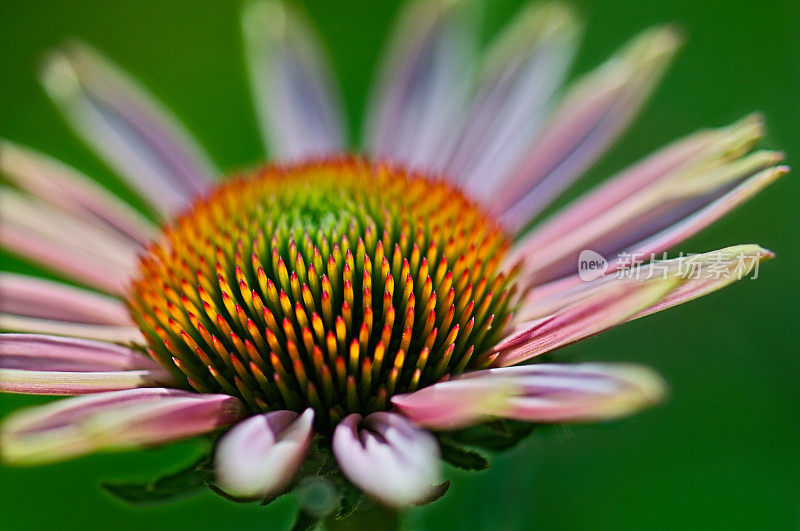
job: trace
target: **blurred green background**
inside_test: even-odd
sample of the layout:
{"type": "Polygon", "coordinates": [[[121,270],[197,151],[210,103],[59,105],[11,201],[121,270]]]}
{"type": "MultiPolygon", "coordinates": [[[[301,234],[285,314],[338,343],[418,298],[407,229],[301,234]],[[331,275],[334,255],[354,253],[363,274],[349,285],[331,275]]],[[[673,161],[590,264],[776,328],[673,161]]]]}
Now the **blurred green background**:
{"type": "MultiPolygon", "coordinates": [[[[560,352],[561,359],[638,361],[655,367],[672,383],[671,401],[631,419],[606,425],[542,430],[512,451],[494,457],[489,471],[470,474],[447,470],[454,483],[443,500],[405,515],[408,529],[797,529],[800,499],[800,387],[798,301],[798,176],[790,174],[745,206],[679,248],[686,252],[698,252],[738,243],[755,242],[777,251],[778,258],[762,266],[758,280],[747,280],[702,300],[629,324],[560,352]]],[[[0,2],[0,135],[63,159],[125,195],[120,183],[68,130],[36,82],[36,64],[43,51],[74,35],[94,44],[134,74],[182,118],[224,170],[251,165],[263,158],[251,109],[238,25],[240,3],[215,0],[11,1],[0,2]]],[[[764,145],[785,150],[789,165],[800,163],[800,6],[796,0],[761,2],[718,0],[705,1],[575,0],[590,24],[573,75],[596,65],[635,32],[655,23],[678,21],[689,40],[648,106],[622,141],[589,173],[577,190],[601,179],[670,140],[701,127],[723,125],[753,110],[763,110],[770,130],[764,145]]],[[[0,529],[287,529],[295,502],[287,496],[267,508],[230,504],[210,494],[167,506],[135,511],[110,499],[97,487],[100,479],[146,478],[187,462],[198,448],[191,442],[158,450],[90,457],[59,465],[28,469],[0,468],[0,529]]],[[[305,6],[328,44],[343,86],[353,131],[359,131],[365,92],[399,2],[314,0],[305,6]]],[[[521,3],[504,0],[488,3],[484,12],[485,37],[496,32],[521,3]]],[[[0,414],[43,399],[0,396],[0,414]]],[[[0,254],[11,270],[31,270],[26,264],[0,254]]]]}

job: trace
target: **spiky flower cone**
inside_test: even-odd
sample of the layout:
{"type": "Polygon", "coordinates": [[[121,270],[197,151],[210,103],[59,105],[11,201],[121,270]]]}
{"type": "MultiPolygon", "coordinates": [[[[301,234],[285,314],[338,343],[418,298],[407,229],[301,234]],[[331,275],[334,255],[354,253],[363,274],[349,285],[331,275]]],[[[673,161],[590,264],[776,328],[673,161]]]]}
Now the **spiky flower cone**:
{"type": "Polygon", "coordinates": [[[353,158],[288,167],[269,167],[230,181],[177,220],[143,258],[129,301],[132,313],[147,336],[152,357],[181,375],[198,392],[222,392],[241,397],[254,412],[315,409],[318,428],[328,431],[348,413],[366,414],[388,408],[393,394],[412,391],[470,369],[484,368],[491,360],[485,355],[510,315],[510,277],[497,269],[510,243],[499,227],[461,193],[443,182],[353,158]]]}

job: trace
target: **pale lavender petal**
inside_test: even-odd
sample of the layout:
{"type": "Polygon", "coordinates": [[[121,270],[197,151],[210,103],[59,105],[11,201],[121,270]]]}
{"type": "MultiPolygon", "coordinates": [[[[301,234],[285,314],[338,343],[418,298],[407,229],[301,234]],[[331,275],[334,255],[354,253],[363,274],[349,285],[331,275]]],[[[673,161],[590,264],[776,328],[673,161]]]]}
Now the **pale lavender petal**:
{"type": "Polygon", "coordinates": [[[516,318],[522,320],[540,320],[571,305],[608,290],[611,283],[641,281],[646,282],[652,279],[675,278],[679,284],[653,304],[630,316],[636,318],[680,304],[720,289],[751,274],[756,275],[762,262],[773,257],[773,253],[756,245],[739,245],[700,254],[639,264],[613,263],[607,275],[591,282],[581,281],[578,275],[562,279],[532,290],[521,303],[516,318]]]}
{"type": "Polygon", "coordinates": [[[0,337],[0,367],[5,368],[44,371],[91,372],[100,372],[122,370],[156,369],[161,366],[140,352],[124,346],[93,340],[34,334],[2,333],[0,337]]]}
{"type": "Polygon", "coordinates": [[[635,279],[624,279],[614,282],[599,283],[598,288],[577,301],[543,318],[531,318],[523,308],[526,321],[516,323],[511,334],[497,344],[489,353],[497,355],[495,363],[500,366],[513,365],[571,343],[591,336],[625,322],[637,313],[657,303],[679,284],[680,280],[670,276],[664,279],[657,277],[642,281],[635,279]]]}
{"type": "Polygon", "coordinates": [[[67,120],[89,145],[162,215],[168,215],[186,207],[193,198],[206,192],[212,183],[216,170],[196,142],[174,116],[126,74],[85,44],[73,42],[54,52],[48,58],[41,74],[42,83],[67,120]]]}
{"type": "Polygon", "coordinates": [[[144,344],[146,341],[140,330],[135,326],[96,325],[37,318],[10,314],[0,313],[0,330],[8,332],[19,332],[74,337],[117,343],[133,343],[144,344]]]}
{"type": "Polygon", "coordinates": [[[681,279],[682,283],[661,300],[633,316],[633,319],[654,313],[695,299],[718,290],[732,283],[750,276],[756,278],[761,263],[776,256],[772,252],[756,245],[739,245],[701,254],[660,262],[655,262],[649,266],[654,275],[670,274],[681,279]]]}
{"type": "Polygon", "coordinates": [[[58,272],[102,290],[118,293],[122,292],[135,269],[137,245],[87,223],[64,211],[60,211],[8,189],[2,189],[0,196],[0,245],[14,252],[44,265],[58,272]]]}
{"type": "Polygon", "coordinates": [[[515,169],[535,135],[542,127],[556,90],[560,87],[575,54],[582,26],[569,6],[554,3],[530,3],[514,20],[489,48],[480,67],[478,85],[460,132],[448,132],[454,139],[455,150],[446,168],[446,173],[463,182],[463,186],[477,199],[484,199],[515,169]]]}
{"type": "Polygon", "coordinates": [[[65,211],[54,208],[45,203],[5,187],[0,187],[0,222],[3,228],[14,227],[31,234],[41,241],[51,241],[55,244],[62,244],[71,248],[77,253],[82,253],[108,264],[130,272],[134,269],[140,246],[113,233],[92,225],[65,211]]]}
{"type": "Polygon", "coordinates": [[[630,246],[630,255],[649,256],[662,252],[687,239],[719,219],[755,195],[789,171],[787,166],[778,166],[760,172],[740,184],[732,190],[698,211],[641,242],[630,246]]]}
{"type": "Polygon", "coordinates": [[[469,63],[474,54],[475,47],[474,36],[465,2],[442,0],[418,0],[405,6],[389,43],[373,89],[365,121],[364,141],[366,150],[374,157],[402,163],[415,169],[432,170],[442,169],[434,163],[440,156],[445,143],[452,135],[454,125],[463,111],[467,96],[469,63]]]}
{"type": "Polygon", "coordinates": [[[134,325],[126,307],[122,301],[90,291],[57,282],[29,276],[9,273],[0,273],[0,312],[43,319],[77,323],[125,327],[134,325]]]}
{"type": "Polygon", "coordinates": [[[235,426],[220,440],[216,449],[215,467],[218,486],[227,493],[238,498],[264,498],[278,494],[289,485],[297,473],[308,451],[313,434],[314,410],[308,409],[300,416],[292,411],[277,411],[248,418],[235,426]]]}
{"type": "Polygon", "coordinates": [[[496,192],[487,202],[510,231],[518,230],[552,201],[601,155],[626,129],[659,80],[680,42],[680,38],[673,27],[660,27],[645,31],[599,68],[577,81],[567,93],[542,132],[525,155],[522,162],[498,188],[496,192]]]}
{"type": "Polygon", "coordinates": [[[0,453],[6,462],[17,464],[35,464],[61,460],[103,450],[120,450],[160,444],[206,433],[234,423],[245,415],[245,407],[235,398],[227,395],[199,394],[171,389],[156,388],[152,389],[136,389],[96,394],[57,401],[46,405],[25,409],[6,418],[0,427],[0,453]]]}
{"type": "Polygon", "coordinates": [[[665,385],[660,377],[651,370],[640,366],[625,364],[579,364],[573,365],[536,364],[492,369],[469,373],[449,381],[441,382],[412,393],[393,397],[392,402],[399,412],[416,424],[430,429],[445,430],[458,429],[497,417],[543,423],[599,421],[621,417],[658,402],[665,393],[665,385]]]}
{"type": "Polygon", "coordinates": [[[535,228],[528,234],[517,242],[514,247],[514,256],[509,258],[509,262],[514,262],[527,256],[540,247],[554,242],[580,227],[616,204],[622,198],[631,195],[647,185],[669,173],[719,139],[719,133],[702,131],[691,135],[665,147],[612,178],[575,201],[535,228]]]}
{"type": "Polygon", "coordinates": [[[94,257],[86,255],[65,244],[56,241],[43,239],[35,234],[20,227],[4,224],[0,229],[0,246],[40,264],[53,271],[102,291],[115,294],[124,294],[129,282],[130,272],[100,261],[94,257]]]}
{"type": "Polygon", "coordinates": [[[414,426],[401,416],[393,413],[379,412],[368,415],[363,421],[359,414],[351,414],[341,421],[335,429],[332,444],[333,452],[345,477],[369,495],[384,504],[393,507],[402,507],[419,503],[429,498],[432,488],[440,483],[440,452],[436,438],[429,433],[414,426]]]}
{"type": "Polygon", "coordinates": [[[17,369],[5,369],[0,367],[0,392],[23,394],[69,396],[139,388],[156,387],[173,384],[174,380],[170,374],[162,368],[147,370],[91,372],[43,371],[32,371],[17,369]]]}
{"type": "Polygon", "coordinates": [[[271,0],[249,3],[243,13],[242,22],[245,39],[245,49],[257,114],[267,149],[274,158],[292,160],[323,156],[341,151],[347,144],[346,122],[336,81],[326,53],[318,37],[299,11],[286,3],[271,0]]]}
{"type": "Polygon", "coordinates": [[[158,229],[141,214],[84,175],[56,160],[41,154],[6,141],[0,141],[0,169],[10,181],[29,193],[63,209],[97,226],[112,230],[144,246],[156,236],[158,229]]]}
{"type": "Polygon", "coordinates": [[[742,157],[764,134],[759,118],[752,117],[730,127],[710,134],[698,134],[640,162],[596,191],[591,192],[560,212],[518,243],[509,260],[522,259],[527,262],[523,272],[541,283],[575,272],[580,252],[588,249],[612,259],[615,253],[663,250],[663,243],[673,239],[676,233],[662,241],[662,249],[650,237],[657,235],[685,217],[692,221],[691,230],[698,231],[715,219],[784,173],[786,168],[771,168],[782,159],[780,153],[758,152],[742,157]],[[711,215],[703,209],[713,204],[711,215]],[[722,203],[714,202],[723,197],[722,203]]]}

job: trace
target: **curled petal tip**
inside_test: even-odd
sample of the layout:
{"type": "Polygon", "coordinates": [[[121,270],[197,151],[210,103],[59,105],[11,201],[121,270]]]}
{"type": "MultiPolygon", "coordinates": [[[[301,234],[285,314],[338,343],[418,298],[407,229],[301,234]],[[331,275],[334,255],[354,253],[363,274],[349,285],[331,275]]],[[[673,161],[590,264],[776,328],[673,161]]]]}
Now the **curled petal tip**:
{"type": "Polygon", "coordinates": [[[277,411],[251,417],[232,428],[221,440],[217,448],[215,459],[219,486],[230,495],[242,498],[264,498],[278,493],[288,485],[295,476],[307,453],[313,432],[314,411],[310,407],[300,415],[292,411],[277,411]]]}
{"type": "Polygon", "coordinates": [[[642,47],[643,55],[643,59],[647,60],[665,55],[670,55],[676,51],[685,41],[685,32],[679,24],[675,23],[671,23],[651,28],[642,33],[640,40],[635,43],[642,47]]]}
{"type": "Polygon", "coordinates": [[[669,395],[669,388],[667,382],[654,370],[644,366],[629,364],[608,365],[608,367],[614,370],[616,375],[625,381],[633,389],[629,397],[629,401],[634,410],[639,408],[658,404],[666,400],[669,395]]]}
{"type": "Polygon", "coordinates": [[[287,36],[287,11],[286,7],[282,2],[275,0],[260,0],[247,3],[244,8],[243,13],[243,30],[246,38],[253,40],[261,38],[264,34],[262,30],[266,30],[268,35],[277,41],[284,40],[287,36]]]}
{"type": "Polygon", "coordinates": [[[47,53],[42,59],[39,70],[39,75],[42,85],[50,96],[56,100],[62,100],[71,98],[79,92],[80,88],[80,80],[78,75],[66,54],[59,50],[54,49],[47,53]]]}
{"type": "Polygon", "coordinates": [[[383,504],[392,507],[405,507],[426,501],[441,482],[440,475],[440,453],[437,440],[433,435],[412,425],[409,420],[395,413],[380,412],[369,415],[363,419],[357,414],[351,414],[339,423],[333,435],[332,449],[344,475],[355,485],[383,504]]]}

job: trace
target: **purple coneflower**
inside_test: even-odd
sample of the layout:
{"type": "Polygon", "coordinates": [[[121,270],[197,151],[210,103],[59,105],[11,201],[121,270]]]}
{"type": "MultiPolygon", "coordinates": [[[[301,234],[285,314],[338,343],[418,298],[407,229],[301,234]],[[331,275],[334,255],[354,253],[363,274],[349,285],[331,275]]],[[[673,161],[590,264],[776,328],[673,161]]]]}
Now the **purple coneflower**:
{"type": "MultiPolygon", "coordinates": [[[[362,494],[394,509],[434,499],[445,490],[439,462],[483,459],[473,449],[489,436],[509,445],[526,433],[525,424],[600,421],[624,416],[660,400],[665,386],[654,372],[638,365],[532,363],[536,357],[625,322],[704,295],[745,276],[772,253],[750,244],[693,256],[691,275],[681,259],[654,262],[643,269],[619,257],[654,257],[701,230],[786,172],[777,153],[751,150],[763,135],[760,118],[751,116],[723,129],[699,131],[645,158],[528,231],[523,230],[622,134],[657,82],[680,42],[671,26],[645,30],[600,67],[576,80],[556,97],[577,45],[581,26],[570,8],[556,3],[529,6],[476,60],[461,2],[416,2],[407,7],[392,39],[368,109],[363,157],[346,155],[344,116],[321,45],[298,13],[279,2],[249,4],[242,19],[258,117],[275,163],[216,183],[217,170],[175,118],[118,69],[83,44],[71,43],[50,55],[42,73],[43,84],[71,125],[151,206],[159,227],[79,173],[28,149],[4,141],[0,167],[17,190],[2,190],[2,246],[88,288],[9,273],[1,275],[0,391],[74,397],[13,413],[1,426],[2,459],[10,463],[44,463],[97,451],[148,446],[211,433],[213,455],[192,466],[186,489],[207,485],[233,499],[267,501],[296,485],[323,484],[333,501],[309,516],[344,515],[355,509],[362,494]],[[577,270],[579,254],[587,249],[603,259],[603,270],[588,281],[577,270]]],[[[111,486],[121,496],[143,495],[111,486]]]]}

